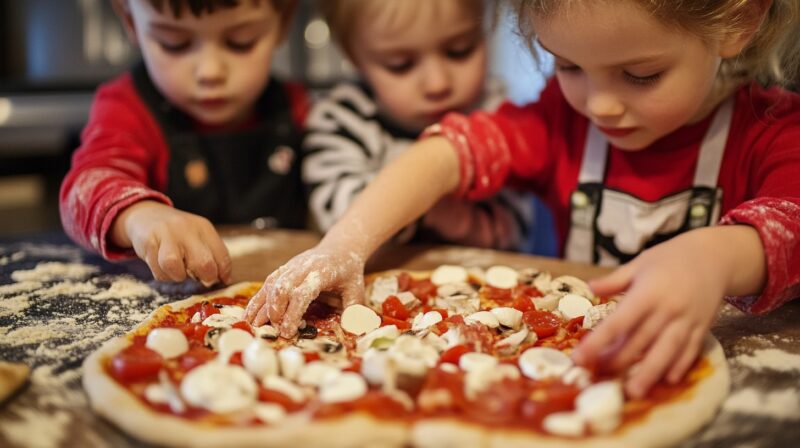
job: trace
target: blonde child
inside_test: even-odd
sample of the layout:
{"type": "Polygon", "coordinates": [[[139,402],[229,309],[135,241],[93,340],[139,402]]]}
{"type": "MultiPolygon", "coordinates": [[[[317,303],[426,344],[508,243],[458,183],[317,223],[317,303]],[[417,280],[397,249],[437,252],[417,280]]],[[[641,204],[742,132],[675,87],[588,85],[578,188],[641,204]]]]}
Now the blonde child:
{"type": "MultiPolygon", "coordinates": [[[[307,124],[308,134],[304,141],[303,179],[309,190],[309,209],[321,230],[326,231],[339,219],[355,198],[383,167],[407,148],[426,127],[437,122],[448,112],[495,108],[502,100],[502,93],[495,83],[487,83],[487,21],[483,18],[493,5],[480,0],[324,0],[318,3],[339,45],[359,71],[363,82],[347,82],[337,85],[312,107],[307,124]]],[[[404,242],[410,239],[456,243],[503,249],[520,249],[525,242],[532,217],[531,196],[505,190],[480,203],[445,198],[423,217],[396,235],[395,242],[404,242]]]]}
{"type": "Polygon", "coordinates": [[[383,171],[318,246],[274,272],[250,303],[247,316],[259,324],[268,318],[287,335],[293,334],[303,311],[320,290],[340,291],[346,305],[360,300],[364,260],[388,236],[432,205],[441,196],[454,191],[460,197],[483,198],[510,181],[522,181],[545,197],[556,217],[564,253],[570,259],[612,264],[633,260],[591,285],[597,295],[627,293],[619,308],[576,348],[573,356],[579,364],[623,368],[642,358],[625,385],[627,393],[640,398],[660,378],[676,383],[693,363],[723,297],[746,312],[762,314],[800,295],[800,97],[778,88],[766,88],[755,81],[780,81],[797,56],[797,41],[787,38],[798,24],[798,3],[794,0],[677,2],[670,0],[529,0],[518,2],[521,31],[556,56],[556,75],[537,103],[521,107],[505,105],[496,114],[450,115],[383,171]],[[290,297],[287,293],[313,272],[321,282],[290,297]]]}
{"type": "Polygon", "coordinates": [[[305,222],[305,208],[297,161],[301,126],[308,105],[303,88],[269,78],[273,52],[284,38],[295,6],[295,0],[181,0],[113,0],[115,8],[132,42],[140,48],[144,63],[98,89],[90,118],[61,189],[60,208],[65,231],[76,241],[112,260],[136,254],[145,261],[157,280],[182,281],[189,275],[207,284],[231,279],[229,253],[211,223],[247,223],[260,218],[282,227],[302,227],[305,222]]]}

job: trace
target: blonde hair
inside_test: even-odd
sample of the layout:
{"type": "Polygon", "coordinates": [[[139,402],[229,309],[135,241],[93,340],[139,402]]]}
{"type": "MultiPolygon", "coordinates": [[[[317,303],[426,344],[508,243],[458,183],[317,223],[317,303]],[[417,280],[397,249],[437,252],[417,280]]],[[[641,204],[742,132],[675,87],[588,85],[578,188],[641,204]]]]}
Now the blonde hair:
{"type": "MultiPolygon", "coordinates": [[[[319,9],[329,26],[333,39],[349,55],[353,31],[355,30],[357,22],[367,14],[374,16],[384,11],[389,7],[408,7],[412,0],[319,0],[317,4],[319,9]]],[[[457,0],[464,9],[474,12],[475,16],[481,20],[490,0],[457,0]]],[[[438,0],[418,0],[429,2],[438,0]]]]}
{"type": "MultiPolygon", "coordinates": [[[[744,49],[738,56],[723,61],[719,74],[735,85],[755,79],[765,85],[788,85],[796,81],[800,66],[800,2],[796,0],[773,0],[762,22],[744,49]]],[[[687,31],[706,41],[731,33],[746,31],[752,25],[754,2],[768,0],[632,0],[666,25],[687,31]]],[[[532,22],[534,17],[547,18],[566,6],[572,6],[586,0],[514,0],[518,21],[519,31],[530,45],[536,39],[532,22]]],[[[620,0],[602,0],[607,2],[620,0]]]]}

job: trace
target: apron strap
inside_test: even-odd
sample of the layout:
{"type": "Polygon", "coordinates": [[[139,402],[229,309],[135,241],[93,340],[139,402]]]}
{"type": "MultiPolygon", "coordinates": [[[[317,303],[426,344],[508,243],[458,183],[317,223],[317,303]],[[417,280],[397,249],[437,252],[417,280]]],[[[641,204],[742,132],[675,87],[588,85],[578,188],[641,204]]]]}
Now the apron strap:
{"type": "Polygon", "coordinates": [[[590,122],[588,126],[587,137],[585,145],[584,153],[578,180],[578,184],[602,183],[604,179],[605,175],[606,164],[608,148],[608,143],[605,137],[597,127],[590,122]]]}
{"type": "Polygon", "coordinates": [[[723,157],[731,125],[733,110],[733,99],[729,98],[721,104],[714,116],[709,128],[706,133],[700,149],[699,155],[694,177],[694,187],[701,187],[716,188],[721,164],[723,157]]]}

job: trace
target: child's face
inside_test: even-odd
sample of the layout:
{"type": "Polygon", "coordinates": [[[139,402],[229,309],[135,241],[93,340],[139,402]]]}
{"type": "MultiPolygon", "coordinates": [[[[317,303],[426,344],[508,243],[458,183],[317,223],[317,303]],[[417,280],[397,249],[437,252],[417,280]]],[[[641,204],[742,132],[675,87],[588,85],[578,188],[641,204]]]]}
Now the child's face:
{"type": "Polygon", "coordinates": [[[421,1],[395,0],[374,14],[357,21],[349,47],[354,61],[374,91],[383,110],[402,126],[411,130],[419,130],[440,120],[446,112],[465,109],[475,103],[482,92],[486,70],[486,45],[482,21],[473,11],[466,11],[454,0],[421,1]]]}
{"type": "Polygon", "coordinates": [[[715,105],[711,92],[721,59],[719,45],[704,42],[694,35],[665,26],[630,1],[620,2],[582,2],[581,6],[562,11],[547,20],[534,19],[533,23],[541,45],[556,56],[556,77],[569,104],[603,131],[611,143],[620,148],[633,151],[641,149],[684,125],[701,120],[715,105]]]}
{"type": "Polygon", "coordinates": [[[237,7],[217,9],[214,13],[195,17],[186,7],[178,20],[166,6],[160,14],[145,0],[120,0],[127,4],[127,13],[122,13],[124,23],[140,48],[149,73],[160,92],[176,107],[206,125],[219,126],[234,125],[249,117],[255,101],[267,85],[272,55],[282,36],[282,17],[268,0],[261,0],[256,6],[250,1],[242,1],[237,7]]]}

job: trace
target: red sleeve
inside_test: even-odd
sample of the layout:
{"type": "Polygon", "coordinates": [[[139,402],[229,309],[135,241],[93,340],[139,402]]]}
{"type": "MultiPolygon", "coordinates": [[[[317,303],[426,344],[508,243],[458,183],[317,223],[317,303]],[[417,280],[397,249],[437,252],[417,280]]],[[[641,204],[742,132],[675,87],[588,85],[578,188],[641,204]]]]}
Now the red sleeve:
{"type": "MultiPolygon", "coordinates": [[[[757,138],[748,143],[753,157],[745,159],[748,166],[744,167],[748,184],[750,199],[730,209],[721,220],[722,224],[743,224],[753,226],[759,233],[765,254],[767,266],[767,282],[761,294],[757,296],[726,298],[729,302],[746,312],[759,314],[768,312],[793,299],[800,297],[800,175],[800,97],[795,95],[782,98],[788,101],[780,107],[762,106],[773,118],[759,117],[751,127],[757,134],[757,138]]],[[[774,92],[767,92],[764,96],[774,105],[774,92]]]]}
{"type": "Polygon", "coordinates": [[[289,98],[291,115],[294,122],[300,129],[304,129],[306,120],[311,108],[311,104],[307,89],[301,83],[293,82],[285,82],[284,85],[289,98]]]}
{"type": "Polygon", "coordinates": [[[167,147],[159,127],[135,91],[130,75],[127,74],[98,88],[88,122],[81,135],[81,145],[73,155],[71,168],[62,183],[59,202],[61,218],[66,233],[82,246],[98,252],[109,260],[132,256],[134,252],[113,247],[107,240],[109,230],[118,213],[131,204],[146,199],[154,200],[171,205],[171,201],[161,191],[166,189],[168,154],[167,147]]]}
{"type": "Polygon", "coordinates": [[[558,125],[557,121],[564,118],[562,99],[556,83],[552,81],[543,92],[539,101],[522,107],[509,103],[503,104],[496,113],[476,112],[469,116],[453,113],[447,115],[442,122],[427,129],[422,136],[440,135],[448,139],[455,146],[460,162],[460,183],[455,195],[473,200],[482,200],[493,196],[502,188],[520,179],[529,180],[525,183],[534,189],[548,184],[554,173],[552,169],[557,151],[545,151],[551,144],[551,129],[558,125]]]}

